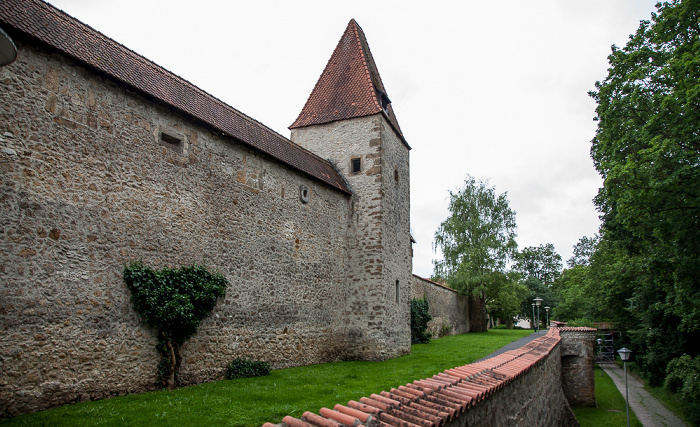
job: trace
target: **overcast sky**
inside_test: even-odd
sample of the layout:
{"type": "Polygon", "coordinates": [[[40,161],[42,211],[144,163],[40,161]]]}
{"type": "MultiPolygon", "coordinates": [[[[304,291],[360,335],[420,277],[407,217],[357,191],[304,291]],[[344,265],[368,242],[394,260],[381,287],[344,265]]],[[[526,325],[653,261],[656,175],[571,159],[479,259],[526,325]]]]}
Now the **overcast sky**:
{"type": "Polygon", "coordinates": [[[460,189],[467,175],[488,179],[498,194],[507,192],[511,208],[517,212],[519,248],[553,243],[566,262],[579,238],[596,234],[600,223],[592,200],[602,182],[589,157],[590,143],[595,131],[595,103],[586,93],[607,76],[607,59],[612,43],[623,47],[642,19],[649,19],[656,0],[462,1],[352,1],[260,0],[256,1],[106,0],[50,0],[52,4],[140,54],[180,76],[288,138],[288,127],[297,117],[351,18],[355,19],[363,29],[403,133],[411,147],[411,226],[414,237],[414,273],[429,278],[432,270],[434,232],[447,216],[448,191],[460,189]]]}

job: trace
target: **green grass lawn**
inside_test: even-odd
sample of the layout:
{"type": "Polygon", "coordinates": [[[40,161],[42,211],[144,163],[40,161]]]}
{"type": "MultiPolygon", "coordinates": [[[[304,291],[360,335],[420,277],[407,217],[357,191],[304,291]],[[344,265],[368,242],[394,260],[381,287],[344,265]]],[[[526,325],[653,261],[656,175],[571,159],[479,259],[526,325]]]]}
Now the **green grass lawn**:
{"type": "MultiPolygon", "coordinates": [[[[613,426],[617,427],[626,425],[626,408],[624,396],[619,391],[610,377],[606,374],[602,378],[600,368],[596,365],[595,372],[595,390],[596,400],[598,404],[598,408],[572,408],[576,417],[579,421],[582,427],[600,427],[613,426]]],[[[630,409],[630,426],[642,426],[633,411],[630,409]]]]}
{"type": "Polygon", "coordinates": [[[450,368],[468,364],[487,355],[510,342],[532,333],[528,330],[491,330],[486,333],[474,333],[441,338],[430,343],[412,346],[412,354],[383,362],[341,362],[278,370],[273,371],[269,376],[207,383],[171,391],[161,391],[62,406],[51,410],[18,417],[0,422],[4,426],[26,425],[39,426],[146,425],[150,427],[165,425],[209,426],[216,425],[241,426],[259,426],[266,422],[278,423],[286,415],[299,417],[306,411],[318,412],[321,407],[330,407],[376,393],[436,374],[450,368]]]}

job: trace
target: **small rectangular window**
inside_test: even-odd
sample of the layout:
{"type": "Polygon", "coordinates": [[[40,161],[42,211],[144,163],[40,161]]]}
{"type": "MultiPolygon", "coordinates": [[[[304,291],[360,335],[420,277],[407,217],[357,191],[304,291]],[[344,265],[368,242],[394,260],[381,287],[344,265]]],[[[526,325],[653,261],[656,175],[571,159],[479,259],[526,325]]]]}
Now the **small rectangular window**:
{"type": "Polygon", "coordinates": [[[361,172],[361,157],[351,158],[351,173],[354,174],[361,172]]]}
{"type": "Polygon", "coordinates": [[[395,287],[396,304],[400,302],[400,291],[399,280],[396,280],[395,287]]]}
{"type": "Polygon", "coordinates": [[[161,131],[160,138],[160,144],[179,153],[183,152],[184,144],[182,139],[172,135],[162,132],[161,131]]]}

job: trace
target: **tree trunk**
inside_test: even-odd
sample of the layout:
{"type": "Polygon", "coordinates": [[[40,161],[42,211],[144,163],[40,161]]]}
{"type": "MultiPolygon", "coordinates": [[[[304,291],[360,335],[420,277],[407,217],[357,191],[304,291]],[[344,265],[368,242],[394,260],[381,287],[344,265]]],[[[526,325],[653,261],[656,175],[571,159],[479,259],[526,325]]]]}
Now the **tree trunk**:
{"type": "Polygon", "coordinates": [[[179,349],[177,349],[177,344],[166,338],[166,348],[168,349],[170,362],[169,371],[167,376],[165,379],[165,384],[168,389],[175,389],[175,377],[176,371],[180,364],[178,358],[179,349]]]}
{"type": "Polygon", "coordinates": [[[470,293],[468,296],[469,312],[469,326],[470,332],[486,332],[488,324],[486,309],[481,299],[470,293]]]}

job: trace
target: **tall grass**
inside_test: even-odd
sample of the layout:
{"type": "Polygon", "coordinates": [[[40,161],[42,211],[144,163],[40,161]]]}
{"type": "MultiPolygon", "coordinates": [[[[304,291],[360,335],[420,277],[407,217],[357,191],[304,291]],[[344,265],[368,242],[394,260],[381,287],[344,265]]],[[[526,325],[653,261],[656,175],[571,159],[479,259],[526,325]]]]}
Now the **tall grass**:
{"type": "Polygon", "coordinates": [[[428,344],[414,344],[410,355],[382,362],[338,362],[272,371],[269,376],[213,382],[170,391],[160,391],[68,405],[46,411],[13,418],[0,423],[4,426],[120,426],[124,425],[149,427],[177,425],[200,426],[259,426],[266,422],[278,423],[286,415],[299,417],[306,411],[318,412],[321,407],[331,407],[420,379],[428,377],[450,368],[470,363],[487,355],[507,344],[531,333],[527,330],[492,330],[486,333],[474,333],[440,338],[428,344]]]}

